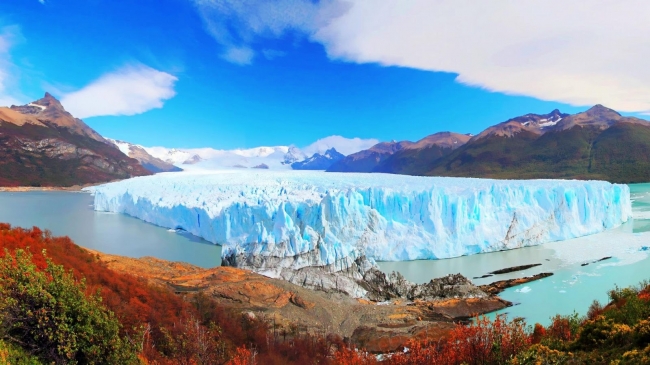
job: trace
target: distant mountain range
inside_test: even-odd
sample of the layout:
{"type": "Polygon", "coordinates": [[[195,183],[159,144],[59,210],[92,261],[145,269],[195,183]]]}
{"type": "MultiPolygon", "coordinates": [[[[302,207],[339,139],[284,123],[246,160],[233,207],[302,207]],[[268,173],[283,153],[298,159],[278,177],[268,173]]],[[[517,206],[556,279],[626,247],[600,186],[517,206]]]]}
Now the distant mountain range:
{"type": "Polygon", "coordinates": [[[599,104],[584,112],[572,115],[555,110],[547,114],[526,114],[489,127],[475,136],[450,132],[435,133],[415,142],[397,141],[377,143],[368,148],[375,140],[348,139],[338,136],[327,137],[303,149],[292,146],[257,147],[248,149],[220,150],[211,148],[175,149],[160,147],[147,147],[103,137],[66,111],[57,99],[46,93],[44,98],[25,105],[0,108],[0,186],[66,186],[98,183],[154,173],[198,169],[228,169],[235,168],[325,170],[329,172],[378,172],[415,175],[519,179],[552,178],[595,179],[626,183],[650,181],[650,123],[645,120],[624,116],[599,104]],[[336,148],[348,151],[347,157],[336,148]]]}
{"type": "Polygon", "coordinates": [[[46,93],[42,99],[20,106],[0,107],[0,186],[66,186],[96,183],[152,174],[137,161],[125,155],[79,119],[75,118],[65,110],[58,100],[46,93]]]}
{"type": "Polygon", "coordinates": [[[428,136],[416,142],[405,141],[397,142],[383,142],[376,145],[367,150],[361,151],[350,155],[329,167],[328,172],[378,172],[401,173],[409,173],[408,163],[412,160],[434,160],[446,155],[465,144],[471,137],[467,135],[449,132],[440,132],[435,134],[428,136]]]}
{"type": "Polygon", "coordinates": [[[345,156],[332,147],[323,152],[317,152],[309,156],[302,150],[294,146],[287,146],[259,147],[248,149],[220,150],[209,148],[187,149],[170,149],[162,147],[146,147],[138,146],[157,158],[170,164],[187,169],[218,169],[241,168],[285,169],[306,170],[326,170],[334,163],[345,157],[345,156]]]}
{"type": "Polygon", "coordinates": [[[529,114],[511,119],[488,128],[476,136],[471,137],[448,132],[435,134],[417,142],[381,143],[367,150],[350,155],[327,170],[332,171],[383,172],[416,175],[519,179],[554,178],[581,179],[596,179],[622,183],[650,182],[650,124],[646,120],[622,116],[618,113],[601,105],[597,105],[586,111],[572,115],[564,114],[557,110],[545,115],[529,114]]]}
{"type": "Polygon", "coordinates": [[[185,169],[218,169],[241,168],[253,168],[264,165],[272,169],[290,169],[291,162],[292,163],[306,158],[299,149],[293,147],[281,146],[268,147],[264,146],[248,149],[220,150],[209,148],[183,149],[174,148],[170,149],[162,147],[143,147],[148,153],[157,158],[166,162],[185,169]]]}

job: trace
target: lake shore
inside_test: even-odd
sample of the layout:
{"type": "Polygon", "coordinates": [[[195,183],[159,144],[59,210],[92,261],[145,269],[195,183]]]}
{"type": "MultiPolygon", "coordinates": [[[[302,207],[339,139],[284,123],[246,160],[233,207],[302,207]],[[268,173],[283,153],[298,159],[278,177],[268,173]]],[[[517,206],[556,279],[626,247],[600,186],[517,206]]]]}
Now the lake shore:
{"type": "Polygon", "coordinates": [[[94,185],[75,185],[70,187],[33,187],[29,186],[9,187],[0,187],[0,192],[25,192],[52,191],[56,191],[79,192],[85,192],[81,189],[94,185]]]}

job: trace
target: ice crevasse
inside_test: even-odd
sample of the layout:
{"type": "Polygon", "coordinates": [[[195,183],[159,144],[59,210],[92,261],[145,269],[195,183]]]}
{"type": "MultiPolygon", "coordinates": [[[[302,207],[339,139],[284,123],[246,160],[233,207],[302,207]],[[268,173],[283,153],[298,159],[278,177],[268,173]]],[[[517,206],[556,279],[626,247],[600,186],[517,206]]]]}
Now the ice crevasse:
{"type": "MultiPolygon", "coordinates": [[[[592,234],[616,227],[632,216],[628,186],[599,181],[552,180],[499,180],[464,178],[420,177],[398,175],[280,171],[217,171],[219,172],[171,173],[135,178],[93,187],[95,210],[124,213],[166,228],[182,229],[224,247],[222,255],[237,254],[258,256],[295,257],[310,252],[319,265],[331,265],[339,260],[364,254],[371,259],[382,261],[438,259],[530,246],[592,234]]],[[[299,260],[287,261],[295,268],[308,264],[299,260]]]]}

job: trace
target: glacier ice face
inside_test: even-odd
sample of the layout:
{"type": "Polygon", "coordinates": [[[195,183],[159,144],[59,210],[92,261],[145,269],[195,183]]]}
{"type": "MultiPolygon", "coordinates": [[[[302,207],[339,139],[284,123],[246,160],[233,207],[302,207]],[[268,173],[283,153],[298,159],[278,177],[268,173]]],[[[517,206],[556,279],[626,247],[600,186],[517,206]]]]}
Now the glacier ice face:
{"type": "Polygon", "coordinates": [[[309,266],[342,264],[363,254],[374,260],[391,261],[446,258],[523,247],[588,235],[615,227],[628,220],[632,213],[628,186],[597,181],[547,180],[501,180],[405,176],[401,175],[336,173],[297,171],[213,171],[164,174],[135,178],[93,187],[96,210],[124,213],[166,228],[181,228],[214,243],[223,245],[223,255],[275,257],[274,265],[295,268],[309,266]]]}

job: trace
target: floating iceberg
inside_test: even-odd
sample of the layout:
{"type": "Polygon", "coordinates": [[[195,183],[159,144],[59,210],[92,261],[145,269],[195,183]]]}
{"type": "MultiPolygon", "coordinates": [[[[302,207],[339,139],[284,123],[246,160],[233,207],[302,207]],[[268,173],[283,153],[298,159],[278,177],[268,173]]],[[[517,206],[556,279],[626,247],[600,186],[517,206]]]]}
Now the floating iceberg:
{"type": "Polygon", "coordinates": [[[401,175],[278,171],[214,171],[165,174],[135,178],[90,188],[95,193],[95,210],[123,213],[166,228],[181,229],[223,246],[223,256],[274,258],[273,265],[296,269],[307,266],[344,266],[361,255],[380,261],[439,259],[524,247],[597,233],[620,225],[632,216],[629,190],[627,186],[598,181],[532,180],[502,180],[405,176],[401,175]]]}

